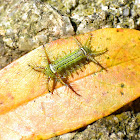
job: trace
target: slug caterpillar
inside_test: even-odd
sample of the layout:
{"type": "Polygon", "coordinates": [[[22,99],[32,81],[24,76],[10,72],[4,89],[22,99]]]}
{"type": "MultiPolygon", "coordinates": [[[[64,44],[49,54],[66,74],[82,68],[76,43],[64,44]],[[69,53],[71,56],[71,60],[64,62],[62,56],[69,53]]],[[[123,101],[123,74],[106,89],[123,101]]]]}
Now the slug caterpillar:
{"type": "Polygon", "coordinates": [[[103,69],[106,70],[98,61],[96,61],[95,57],[103,54],[108,51],[106,50],[108,49],[99,52],[91,50],[90,42],[91,38],[91,35],[90,35],[86,42],[84,46],[75,38],[74,38],[77,43],[79,47],[78,49],[73,52],[68,54],[61,58],[52,62],[51,62],[49,58],[46,50],[44,46],[43,46],[47,60],[47,62],[46,67],[43,67],[39,66],[35,67],[31,65],[29,65],[30,67],[36,71],[41,72],[43,72],[47,77],[47,87],[49,92],[51,92],[49,85],[50,78],[51,79],[53,80],[53,84],[52,93],[55,88],[55,87],[54,83],[59,82],[68,87],[75,93],[80,96],[70,85],[67,80],[67,79],[66,75],[67,77],[70,73],[71,75],[73,71],[78,69],[85,65],[86,64],[90,62],[92,62],[98,65],[103,69]]]}

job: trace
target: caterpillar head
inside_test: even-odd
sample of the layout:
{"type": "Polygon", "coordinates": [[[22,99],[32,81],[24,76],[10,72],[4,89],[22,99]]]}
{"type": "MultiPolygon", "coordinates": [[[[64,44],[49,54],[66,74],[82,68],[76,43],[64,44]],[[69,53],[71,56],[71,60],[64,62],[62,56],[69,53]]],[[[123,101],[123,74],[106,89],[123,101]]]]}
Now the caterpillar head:
{"type": "Polygon", "coordinates": [[[48,77],[53,78],[57,77],[55,75],[55,72],[54,74],[50,67],[50,64],[47,64],[45,68],[45,73],[48,77]]]}
{"type": "Polygon", "coordinates": [[[83,46],[82,48],[85,50],[87,54],[93,53],[92,52],[91,48],[85,47],[83,46]]]}

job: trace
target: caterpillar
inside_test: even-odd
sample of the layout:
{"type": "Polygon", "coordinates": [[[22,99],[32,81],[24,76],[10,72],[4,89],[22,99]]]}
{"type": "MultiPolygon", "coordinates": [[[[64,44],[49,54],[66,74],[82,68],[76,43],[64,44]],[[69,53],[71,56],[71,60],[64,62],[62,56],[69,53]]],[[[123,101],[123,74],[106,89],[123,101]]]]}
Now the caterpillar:
{"type": "Polygon", "coordinates": [[[68,82],[67,79],[67,77],[70,73],[71,75],[73,71],[78,69],[85,65],[86,64],[90,62],[92,62],[99,66],[103,69],[107,71],[95,58],[97,56],[99,56],[107,52],[108,50],[106,49],[102,51],[92,51],[91,48],[90,44],[91,40],[91,35],[90,35],[86,42],[84,46],[74,37],[74,39],[78,45],[79,47],[79,48],[71,53],[68,54],[61,58],[57,60],[51,61],[48,56],[47,52],[44,46],[43,44],[43,46],[45,54],[47,59],[47,63],[45,67],[43,67],[39,66],[35,67],[31,65],[29,65],[30,67],[36,71],[41,72],[43,72],[47,77],[47,86],[48,92],[52,92],[52,94],[55,88],[55,85],[57,81],[64,85],[68,87],[75,93],[80,96],[72,87],[68,82]],[[49,83],[50,79],[54,80],[53,81],[53,86],[52,91],[50,90],[49,83]]]}

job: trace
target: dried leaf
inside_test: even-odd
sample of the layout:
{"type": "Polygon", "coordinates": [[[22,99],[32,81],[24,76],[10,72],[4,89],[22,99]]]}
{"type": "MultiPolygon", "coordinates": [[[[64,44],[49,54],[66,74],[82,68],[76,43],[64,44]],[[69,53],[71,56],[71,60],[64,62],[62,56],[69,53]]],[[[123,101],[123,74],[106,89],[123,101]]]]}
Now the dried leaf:
{"type": "MultiPolygon", "coordinates": [[[[89,124],[98,119],[108,115],[115,111],[124,105],[134,100],[140,96],[140,31],[129,29],[110,29],[108,28],[95,31],[85,34],[77,36],[77,38],[83,45],[88,37],[92,33],[92,42],[91,40],[92,49],[101,50],[108,48],[108,52],[96,58],[108,71],[101,71],[100,67],[92,63],[88,64],[85,69],[83,67],[83,72],[79,70],[79,76],[74,72],[73,77],[75,78],[69,77],[69,81],[73,87],[81,96],[78,96],[65,86],[58,84],[53,94],[48,94],[46,87],[46,77],[42,74],[31,69],[27,64],[41,65],[45,65],[44,57],[40,57],[45,55],[43,49],[40,47],[17,60],[12,63],[0,71],[0,77],[1,81],[0,86],[0,137],[1,140],[10,139],[35,139],[44,138],[44,139],[72,131],[89,124]]],[[[67,53],[74,50],[78,47],[72,36],[71,38],[57,40],[46,45],[47,51],[50,58],[52,60],[59,54],[62,58],[65,54],[63,51],[67,53]]]]}

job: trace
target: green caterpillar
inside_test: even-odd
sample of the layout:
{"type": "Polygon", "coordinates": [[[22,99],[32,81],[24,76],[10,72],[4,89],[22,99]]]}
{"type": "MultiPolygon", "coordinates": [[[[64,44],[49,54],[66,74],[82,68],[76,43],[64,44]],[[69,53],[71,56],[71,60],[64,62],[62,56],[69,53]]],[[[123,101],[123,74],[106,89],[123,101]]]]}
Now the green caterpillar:
{"type": "MultiPolygon", "coordinates": [[[[91,50],[90,42],[91,38],[91,35],[90,35],[86,42],[84,46],[75,38],[74,38],[77,43],[79,47],[78,49],[73,52],[68,54],[62,58],[59,59],[52,62],[50,60],[46,51],[45,47],[43,46],[47,60],[47,62],[46,67],[41,67],[39,66],[35,67],[31,65],[29,65],[30,67],[36,71],[41,72],[43,72],[47,77],[47,87],[49,92],[52,92],[50,91],[49,82],[51,78],[56,85],[57,80],[58,81],[60,82],[64,85],[68,86],[72,91],[78,95],[79,95],[70,85],[67,81],[67,78],[64,76],[67,76],[73,72],[73,71],[78,69],[82,66],[90,62],[93,62],[98,65],[103,69],[106,70],[98,61],[96,61],[95,57],[103,54],[108,51],[106,50],[108,49],[99,52],[91,50]]],[[[52,93],[55,88],[55,85],[53,85],[52,93]]]]}

